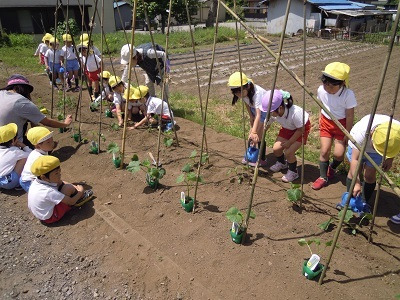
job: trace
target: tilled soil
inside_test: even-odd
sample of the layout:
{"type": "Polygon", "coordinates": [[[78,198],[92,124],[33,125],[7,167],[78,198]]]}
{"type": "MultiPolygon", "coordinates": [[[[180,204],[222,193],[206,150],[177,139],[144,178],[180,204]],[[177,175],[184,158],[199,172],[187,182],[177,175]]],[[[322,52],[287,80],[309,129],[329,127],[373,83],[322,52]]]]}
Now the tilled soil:
{"type": "MultiPolygon", "coordinates": [[[[224,214],[233,205],[245,211],[250,197],[250,175],[239,185],[234,174],[227,171],[237,166],[240,171],[244,141],[207,129],[210,163],[201,168],[205,183],[200,186],[197,194],[198,206],[195,214],[187,213],[180,207],[179,196],[186,187],[175,182],[184,164],[190,162],[189,156],[193,149],[199,150],[201,139],[201,126],[177,117],[179,146],[161,147],[160,157],[167,174],[161,181],[161,186],[155,191],[146,186],[144,172],[132,174],[124,170],[116,170],[112,164],[110,155],[103,150],[110,141],[121,143],[122,131],[113,131],[109,126],[115,119],[103,119],[102,127],[106,140],[99,155],[89,154],[89,144],[77,144],[71,137],[71,132],[55,134],[59,144],[54,154],[62,159],[62,175],[64,180],[71,182],[82,182],[94,190],[96,198],[79,209],[75,209],[56,225],[46,227],[36,220],[27,209],[27,195],[20,192],[3,192],[0,196],[0,205],[2,213],[0,236],[0,294],[3,299],[15,298],[24,299],[150,299],[336,299],[344,297],[351,299],[390,299],[400,292],[399,241],[400,227],[388,222],[388,217],[400,211],[400,205],[396,196],[389,190],[382,190],[373,243],[369,244],[361,233],[353,236],[344,228],[323,285],[305,279],[301,272],[302,260],[310,256],[308,250],[297,245],[299,238],[321,238],[324,242],[332,239],[335,231],[323,232],[316,225],[337,214],[335,207],[345,189],[344,176],[340,175],[326,188],[317,192],[312,190],[309,185],[318,175],[318,168],[312,164],[305,162],[305,194],[304,209],[300,210],[286,201],[286,191],[290,186],[280,181],[281,173],[271,174],[261,169],[254,196],[253,208],[257,216],[255,220],[251,220],[245,245],[236,245],[229,238],[230,225],[224,214]]],[[[310,40],[310,51],[310,86],[318,87],[317,78],[327,61],[339,59],[350,64],[352,71],[351,83],[360,104],[356,113],[361,116],[368,111],[367,104],[373,99],[382,61],[386,53],[386,47],[317,40],[310,40]]],[[[196,81],[191,54],[171,56],[173,67],[171,90],[196,95],[196,81]]],[[[272,62],[253,44],[243,53],[245,73],[266,88],[271,80],[272,62]]],[[[212,97],[226,94],[226,79],[238,67],[234,48],[225,46],[217,57],[217,65],[212,86],[212,97]]],[[[141,159],[148,158],[147,152],[156,152],[157,132],[142,129],[127,132],[126,149],[126,163],[135,152],[141,159]]],[[[302,69],[301,41],[290,39],[283,58],[296,73],[302,69]]],[[[90,140],[93,132],[98,130],[98,113],[91,113],[85,98],[82,114],[82,135],[90,140]]],[[[31,75],[29,79],[35,87],[34,99],[41,97],[45,105],[49,108],[48,82],[45,77],[31,75]]],[[[395,66],[390,65],[386,91],[379,107],[383,111],[388,108],[397,71],[395,66]]],[[[278,83],[300,99],[302,92],[287,74],[280,73],[278,83]]],[[[210,52],[204,51],[202,81],[205,85],[210,52]]],[[[319,253],[325,263],[329,250],[321,246],[319,253]]],[[[269,166],[275,162],[270,153],[268,159],[269,166]]],[[[363,226],[360,231],[367,233],[369,227],[363,226]]],[[[398,60],[397,51],[392,57],[398,60]]]]}

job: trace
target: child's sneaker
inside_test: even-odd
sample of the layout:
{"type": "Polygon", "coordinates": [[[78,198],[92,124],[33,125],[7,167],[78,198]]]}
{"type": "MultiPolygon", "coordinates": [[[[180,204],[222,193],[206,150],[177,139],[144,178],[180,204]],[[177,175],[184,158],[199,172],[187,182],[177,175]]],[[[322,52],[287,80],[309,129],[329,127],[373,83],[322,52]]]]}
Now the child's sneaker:
{"type": "Polygon", "coordinates": [[[395,215],[390,218],[390,221],[394,223],[395,224],[400,224],[400,213],[396,215],[395,215]]]}
{"type": "Polygon", "coordinates": [[[328,166],[327,175],[328,179],[333,179],[335,176],[336,170],[334,169],[330,166],[328,166]]]}
{"type": "Polygon", "coordinates": [[[74,88],[76,89],[72,90],[75,92],[79,92],[80,91],[80,87],[78,86],[74,88]]]}
{"type": "Polygon", "coordinates": [[[312,189],[317,190],[319,190],[324,187],[328,185],[328,181],[321,177],[319,177],[312,185],[312,189]]]}
{"type": "Polygon", "coordinates": [[[278,172],[282,170],[283,169],[289,168],[288,167],[288,165],[286,161],[285,164],[280,163],[282,162],[277,161],[274,165],[270,167],[270,170],[273,172],[278,172]]]}
{"type": "Polygon", "coordinates": [[[287,183],[296,180],[299,176],[297,172],[294,172],[290,170],[288,170],[286,174],[282,177],[282,181],[287,183]]]}
{"type": "Polygon", "coordinates": [[[93,191],[91,189],[87,189],[89,190],[84,191],[84,193],[82,197],[82,198],[79,199],[79,200],[73,205],[77,207],[81,206],[92,199],[91,196],[93,195],[93,191]]]}

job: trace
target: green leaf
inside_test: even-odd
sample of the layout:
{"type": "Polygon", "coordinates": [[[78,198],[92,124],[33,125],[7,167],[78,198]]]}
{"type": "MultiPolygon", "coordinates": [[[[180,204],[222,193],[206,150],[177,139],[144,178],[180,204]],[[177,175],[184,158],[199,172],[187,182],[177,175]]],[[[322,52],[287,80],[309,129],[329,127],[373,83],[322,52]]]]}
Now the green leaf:
{"type": "Polygon", "coordinates": [[[187,174],[187,181],[196,181],[197,177],[197,175],[193,172],[191,172],[187,174]]]}
{"type": "Polygon", "coordinates": [[[198,182],[200,183],[204,183],[203,177],[200,175],[198,178],[198,182]]]}
{"type": "Polygon", "coordinates": [[[117,131],[119,130],[119,125],[116,123],[112,123],[111,126],[112,130],[117,131]]]}
{"type": "MultiPolygon", "coordinates": [[[[349,222],[353,216],[353,212],[351,210],[347,210],[346,213],[344,220],[345,223],[349,223],[349,222]]],[[[338,213],[338,217],[341,218],[343,214],[343,210],[342,210],[338,213]]]]}
{"type": "Polygon", "coordinates": [[[173,139],[171,138],[165,137],[164,140],[164,144],[167,148],[168,147],[172,146],[173,143],[173,139]]]}
{"type": "Polygon", "coordinates": [[[254,211],[251,210],[250,213],[249,218],[254,219],[256,218],[256,213],[255,215],[254,211]]]}
{"type": "Polygon", "coordinates": [[[291,183],[291,189],[299,189],[301,186],[301,184],[295,184],[291,183]]]}
{"type": "Polygon", "coordinates": [[[240,225],[243,221],[243,216],[242,214],[237,207],[231,207],[226,213],[226,217],[232,222],[239,223],[240,225]]]}
{"type": "Polygon", "coordinates": [[[301,198],[301,190],[297,189],[289,189],[287,192],[288,200],[292,202],[296,202],[300,200],[301,198]]]}
{"type": "Polygon", "coordinates": [[[355,229],[353,229],[351,233],[354,235],[358,234],[357,233],[357,230],[355,229]]]}
{"type": "Polygon", "coordinates": [[[203,164],[208,160],[209,156],[207,153],[203,153],[201,159],[201,163],[203,164]]]}
{"type": "Polygon", "coordinates": [[[181,171],[187,173],[189,173],[192,169],[193,168],[192,164],[188,163],[186,164],[185,164],[181,171]]]}
{"type": "Polygon", "coordinates": [[[108,153],[112,153],[116,154],[120,153],[120,149],[118,145],[114,142],[112,142],[108,145],[107,150],[108,153]]]}
{"type": "Polygon", "coordinates": [[[327,231],[332,223],[333,219],[331,218],[329,218],[329,220],[318,225],[319,228],[325,231],[327,231]]]}
{"type": "Polygon", "coordinates": [[[166,170],[164,168],[160,168],[159,171],[160,176],[159,179],[163,178],[166,173],[166,170]]]}
{"type": "Polygon", "coordinates": [[[308,244],[306,240],[303,238],[302,238],[298,240],[298,244],[301,246],[304,246],[308,244]]]}
{"type": "Polygon", "coordinates": [[[364,218],[369,219],[367,220],[372,220],[373,216],[373,214],[369,213],[365,213],[363,217],[364,218]]]}
{"type": "Polygon", "coordinates": [[[333,242],[333,240],[329,240],[331,241],[327,241],[325,244],[326,247],[328,247],[332,246],[333,242]]]}
{"type": "Polygon", "coordinates": [[[132,159],[131,157],[131,161],[139,161],[138,155],[137,154],[133,154],[132,159]]]}
{"type": "Polygon", "coordinates": [[[192,154],[188,157],[191,158],[195,158],[197,154],[197,152],[198,151],[194,150],[190,153],[192,154]]]}
{"type": "Polygon", "coordinates": [[[177,178],[176,183],[180,183],[184,181],[185,179],[185,174],[180,174],[177,178]]]}
{"type": "Polygon", "coordinates": [[[160,175],[159,170],[156,168],[151,168],[149,172],[150,176],[153,178],[154,178],[158,179],[160,175]]]}
{"type": "Polygon", "coordinates": [[[140,162],[138,161],[131,161],[127,167],[126,169],[130,172],[134,173],[140,171],[140,162]]]}
{"type": "Polygon", "coordinates": [[[149,168],[151,165],[150,161],[147,159],[145,161],[144,159],[141,163],[142,166],[149,168]]]}
{"type": "Polygon", "coordinates": [[[313,241],[318,247],[321,243],[320,239],[314,239],[313,241]]]}

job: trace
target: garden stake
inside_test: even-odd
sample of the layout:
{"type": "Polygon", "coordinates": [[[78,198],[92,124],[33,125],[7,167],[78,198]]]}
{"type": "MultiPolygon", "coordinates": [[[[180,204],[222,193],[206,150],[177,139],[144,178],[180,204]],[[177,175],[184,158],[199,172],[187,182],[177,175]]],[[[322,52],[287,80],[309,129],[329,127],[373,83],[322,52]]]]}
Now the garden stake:
{"type": "MultiPolygon", "coordinates": [[[[127,115],[128,107],[128,103],[126,103],[125,108],[124,123],[122,141],[122,149],[121,160],[120,169],[122,169],[123,168],[125,152],[126,132],[127,119],[128,113],[127,115]]],[[[128,84],[127,91],[128,95],[129,95],[131,84],[130,85],[131,79],[132,58],[129,61],[128,70],[129,68],[128,77],[128,84]]],[[[134,7],[132,11],[132,24],[136,24],[136,18],[137,0],[134,0],[134,7]]],[[[131,54],[132,48],[131,48],[134,44],[135,26],[132,26],[131,41],[129,48],[130,58],[131,56],[131,54]]]]}
{"type": "MultiPolygon", "coordinates": [[[[191,19],[187,0],[185,0],[186,10],[189,27],[190,34],[191,38],[195,66],[196,72],[197,84],[199,97],[200,111],[201,109],[202,119],[204,118],[204,117],[201,93],[200,82],[198,67],[197,61],[197,57],[195,48],[195,44],[192,27],[191,24],[191,19]]],[[[208,153],[208,148],[207,139],[205,135],[205,141],[206,153],[208,153]]],[[[207,157],[207,161],[209,162],[209,160],[207,157]]]]}
{"type": "MultiPolygon", "coordinates": [[[[365,133],[365,139],[362,145],[359,157],[363,157],[365,153],[366,146],[369,139],[371,129],[374,115],[375,115],[380,96],[385,78],[387,69],[389,63],[397,28],[399,22],[400,10],[400,3],[399,3],[396,17],[395,22],[393,26],[393,30],[389,44],[387,56],[384,65],[378,87],[378,90],[375,96],[371,112],[371,116],[365,133]]],[[[319,280],[319,285],[321,285],[325,276],[327,270],[337,243],[337,242],[350,200],[359,172],[362,163],[362,159],[359,159],[357,165],[356,169],[354,173],[348,195],[347,194],[346,204],[342,211],[343,212],[336,230],[330,253],[324,269],[319,280]]]]}
{"type": "MultiPolygon", "coordinates": [[[[302,203],[304,195],[304,159],[305,143],[304,139],[305,115],[305,102],[306,94],[304,88],[303,91],[303,95],[302,110],[303,108],[302,121],[303,126],[302,135],[302,156],[301,177],[301,196],[299,202],[299,206],[301,210],[302,208],[302,203]]],[[[306,8],[307,0],[304,0],[303,7],[303,81],[305,84],[306,80],[306,36],[307,38],[306,29],[306,8]]]]}
{"type": "MultiPolygon", "coordinates": [[[[399,90],[400,82],[400,73],[399,71],[398,79],[396,85],[394,97],[392,103],[389,125],[387,134],[386,138],[386,142],[383,154],[383,158],[382,160],[381,167],[382,167],[386,157],[387,150],[388,144],[388,140],[390,136],[390,132],[395,109],[399,90]]],[[[382,180],[382,176],[379,176],[379,179],[374,203],[373,212],[372,218],[369,230],[368,241],[368,242],[372,242],[372,235],[375,222],[375,219],[379,200],[380,196],[380,192],[382,180]]]]}
{"type": "MultiPolygon", "coordinates": [[[[243,106],[245,105],[243,99],[243,85],[241,85],[241,96],[242,110],[243,130],[243,136],[245,155],[247,158],[247,150],[248,140],[246,137],[246,122],[244,112],[245,107],[243,106]]],[[[239,39],[238,27],[238,23],[236,19],[235,21],[235,25],[236,37],[238,53],[238,59],[239,67],[240,81],[242,84],[242,68],[241,57],[239,39]]],[[[236,13],[236,0],[234,0],[234,9],[236,13]]],[[[249,162],[245,158],[246,163],[247,167],[249,162]]]]}
{"type": "MultiPolygon", "coordinates": [[[[103,103],[103,99],[102,95],[103,91],[105,96],[105,88],[104,90],[102,75],[100,77],[101,82],[100,83],[100,102],[99,123],[98,144],[98,154],[100,153],[101,149],[101,139],[102,121],[103,103]]],[[[103,55],[103,42],[104,38],[103,34],[104,30],[104,0],[102,0],[102,8],[100,21],[101,31],[102,32],[101,37],[101,52],[103,55]]],[[[101,75],[104,70],[104,61],[102,58],[101,63],[101,75]]]]}
{"type": "MultiPolygon", "coordinates": [[[[50,117],[53,118],[54,100],[54,89],[53,85],[54,83],[54,79],[53,81],[55,63],[53,63],[52,70],[52,74],[51,79],[52,83],[51,100],[51,104],[50,117]]],[[[54,31],[55,42],[57,39],[57,20],[59,4],[58,0],[56,0],[55,19],[55,33],[54,31]]],[[[55,51],[53,51],[53,62],[55,62],[55,51]]]]}
{"type": "MultiPolygon", "coordinates": [[[[280,59],[284,41],[288,17],[290,12],[291,0],[288,0],[285,14],[283,27],[281,35],[279,47],[279,51],[276,58],[275,65],[275,72],[271,89],[269,100],[269,107],[271,107],[272,103],[273,96],[276,84],[277,77],[279,68],[280,59]]],[[[253,176],[251,193],[250,198],[248,205],[247,213],[246,214],[245,227],[248,228],[248,223],[250,216],[251,209],[254,196],[255,186],[257,182],[259,165],[262,153],[262,151],[259,151],[258,158],[254,172],[253,176]]],[[[265,145],[265,141],[267,125],[271,114],[269,109],[267,115],[264,121],[263,131],[260,149],[264,149],[265,145]]],[[[244,233],[242,240],[242,245],[246,238],[247,230],[244,233]]]]}
{"type": "MultiPolygon", "coordinates": [[[[340,129],[346,136],[355,146],[359,150],[361,150],[361,144],[360,146],[343,126],[332,114],[325,106],[320,100],[318,100],[308,87],[304,83],[285,63],[284,61],[280,61],[280,66],[299,84],[314,101],[320,108],[324,110],[331,119],[340,129]]],[[[225,3],[221,1],[221,3],[230,14],[254,37],[271,56],[277,58],[277,54],[272,51],[263,41],[259,39],[258,35],[237,16],[225,3]]],[[[372,159],[366,152],[364,157],[371,163],[381,176],[383,176],[393,191],[400,197],[400,190],[393,182],[381,169],[372,159]]]]}
{"type": "Polygon", "coordinates": [[[218,0],[216,19],[215,26],[213,46],[212,52],[212,56],[210,70],[208,82],[207,94],[205,104],[203,123],[202,134],[202,138],[200,154],[197,172],[196,176],[197,176],[195,185],[194,196],[194,203],[192,211],[193,214],[195,212],[196,204],[196,200],[198,185],[200,174],[204,147],[206,127],[206,122],[207,112],[209,97],[211,86],[213,67],[214,67],[215,53],[217,39],[218,29],[218,23],[220,3],[220,0],[218,0]]]}

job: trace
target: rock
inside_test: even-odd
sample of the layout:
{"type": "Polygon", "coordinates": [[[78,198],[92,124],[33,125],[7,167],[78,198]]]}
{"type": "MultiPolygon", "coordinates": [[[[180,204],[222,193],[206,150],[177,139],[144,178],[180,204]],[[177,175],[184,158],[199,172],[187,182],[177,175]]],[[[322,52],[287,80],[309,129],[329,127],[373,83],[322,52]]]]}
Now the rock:
{"type": "Polygon", "coordinates": [[[122,199],[122,194],[119,194],[118,197],[118,199],[122,199]]]}

